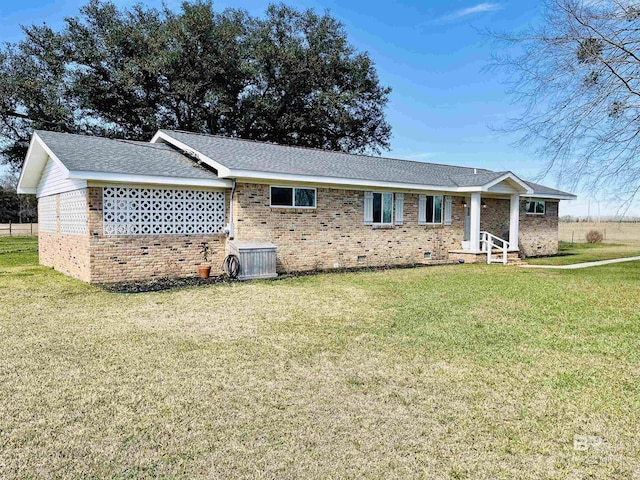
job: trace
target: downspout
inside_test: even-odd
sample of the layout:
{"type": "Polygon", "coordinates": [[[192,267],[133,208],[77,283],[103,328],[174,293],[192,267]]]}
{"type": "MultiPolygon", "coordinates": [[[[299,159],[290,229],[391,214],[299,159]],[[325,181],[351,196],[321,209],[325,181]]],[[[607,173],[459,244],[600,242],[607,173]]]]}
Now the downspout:
{"type": "Polygon", "coordinates": [[[234,197],[236,186],[236,180],[235,178],[231,180],[233,181],[230,196],[229,217],[229,221],[227,225],[226,232],[229,239],[234,239],[234,226],[233,213],[234,197]]]}

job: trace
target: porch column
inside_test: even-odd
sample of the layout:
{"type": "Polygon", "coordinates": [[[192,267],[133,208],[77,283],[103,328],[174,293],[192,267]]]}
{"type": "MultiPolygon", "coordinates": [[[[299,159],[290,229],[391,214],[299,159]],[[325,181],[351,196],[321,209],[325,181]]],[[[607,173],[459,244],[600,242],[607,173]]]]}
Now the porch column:
{"type": "Polygon", "coordinates": [[[481,192],[471,192],[470,207],[470,251],[473,253],[480,253],[480,223],[481,201],[481,192]]]}
{"type": "Polygon", "coordinates": [[[510,218],[509,241],[509,251],[515,251],[519,249],[518,243],[519,227],[519,220],[520,198],[519,194],[512,194],[510,197],[510,218]]]}

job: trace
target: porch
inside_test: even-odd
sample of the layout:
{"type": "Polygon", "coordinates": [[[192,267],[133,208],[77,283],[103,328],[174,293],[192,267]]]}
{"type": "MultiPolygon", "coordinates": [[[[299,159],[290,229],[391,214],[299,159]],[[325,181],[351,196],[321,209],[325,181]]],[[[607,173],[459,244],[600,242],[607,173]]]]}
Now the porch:
{"type": "Polygon", "coordinates": [[[508,175],[494,183],[472,192],[464,201],[464,236],[459,249],[449,251],[450,255],[457,256],[469,263],[517,263],[519,248],[518,242],[520,217],[520,195],[530,193],[530,187],[516,177],[508,175]],[[484,215],[492,217],[494,222],[484,221],[484,215]]]}

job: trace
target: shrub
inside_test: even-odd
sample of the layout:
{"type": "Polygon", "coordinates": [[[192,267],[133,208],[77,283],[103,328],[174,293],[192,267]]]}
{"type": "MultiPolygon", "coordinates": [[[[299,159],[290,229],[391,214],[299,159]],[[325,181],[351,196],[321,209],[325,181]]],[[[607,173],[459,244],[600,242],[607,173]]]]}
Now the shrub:
{"type": "Polygon", "coordinates": [[[603,234],[600,232],[596,230],[591,230],[586,234],[586,238],[587,242],[592,244],[602,242],[603,240],[603,234]]]}

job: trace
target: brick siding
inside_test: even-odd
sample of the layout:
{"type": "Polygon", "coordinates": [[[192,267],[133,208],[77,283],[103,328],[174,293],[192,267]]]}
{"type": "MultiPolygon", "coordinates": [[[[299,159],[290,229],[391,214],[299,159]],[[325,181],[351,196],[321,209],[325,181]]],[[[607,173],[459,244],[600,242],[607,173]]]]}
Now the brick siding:
{"type": "MultiPolygon", "coordinates": [[[[461,254],[449,254],[449,250],[460,250],[464,231],[464,196],[452,196],[452,225],[418,225],[418,194],[404,193],[404,225],[382,226],[363,225],[364,191],[317,187],[317,207],[313,209],[274,208],[270,206],[269,185],[238,183],[234,200],[235,240],[268,240],[277,246],[277,267],[280,272],[348,267],[397,265],[421,263],[430,264],[456,262],[461,254]]],[[[221,265],[227,249],[225,234],[104,236],[102,225],[102,187],[88,187],[87,192],[88,233],[84,235],[65,235],[58,233],[39,232],[40,263],[82,280],[90,282],[109,282],[166,277],[194,276],[202,262],[200,251],[202,242],[208,242],[211,248],[210,262],[213,274],[222,273],[221,265]]],[[[520,213],[520,249],[527,256],[556,254],[558,246],[558,202],[547,201],[545,216],[525,215],[523,198],[520,213]]],[[[482,198],[487,207],[481,209],[481,228],[504,238],[509,236],[509,199],[482,198]]],[[[226,195],[227,219],[229,207],[229,191],[226,195]]]]}
{"type": "MultiPolygon", "coordinates": [[[[558,202],[547,200],[545,215],[528,215],[525,211],[526,198],[521,197],[519,217],[520,217],[519,232],[519,248],[523,256],[529,257],[554,254],[558,252],[558,202]]],[[[487,207],[481,210],[481,230],[487,231],[501,238],[509,240],[510,204],[509,199],[500,199],[482,198],[487,207]]]]}
{"type": "MultiPolygon", "coordinates": [[[[222,261],[225,255],[225,243],[226,239],[225,234],[107,236],[103,235],[102,218],[102,187],[88,187],[87,192],[87,207],[88,233],[84,235],[66,235],[58,233],[39,232],[39,255],[41,264],[52,267],[61,272],[84,281],[95,283],[158,278],[163,277],[184,277],[197,275],[199,266],[203,264],[201,249],[202,242],[208,242],[211,250],[208,263],[213,266],[212,271],[220,274],[222,261]]],[[[228,193],[225,205],[228,211],[228,193]]]]}
{"type": "MultiPolygon", "coordinates": [[[[198,275],[198,267],[204,263],[201,254],[202,242],[208,242],[210,249],[209,264],[213,266],[212,273],[219,273],[225,254],[225,244],[226,238],[225,234],[155,235],[108,236],[103,235],[102,215],[102,187],[88,187],[88,204],[89,242],[91,265],[91,282],[110,282],[168,277],[185,277],[198,275]]],[[[225,198],[225,204],[228,211],[228,198],[225,198]]]]}
{"type": "Polygon", "coordinates": [[[269,185],[241,183],[237,185],[234,202],[235,240],[263,240],[272,242],[277,246],[278,271],[299,271],[341,267],[397,265],[419,263],[437,264],[449,261],[448,250],[461,248],[464,224],[463,197],[453,197],[452,225],[418,225],[418,194],[404,193],[404,225],[390,227],[364,225],[364,191],[326,188],[317,188],[317,209],[270,208],[269,185]],[[425,252],[430,252],[431,259],[425,259],[425,252]]]}
{"type": "Polygon", "coordinates": [[[59,212],[60,204],[59,199],[60,195],[54,195],[56,203],[57,219],[57,233],[39,231],[38,236],[38,244],[39,264],[51,267],[60,272],[86,282],[91,281],[91,275],[89,249],[89,240],[87,235],[75,235],[61,234],[60,229],[59,212]]]}
{"type": "Polygon", "coordinates": [[[524,256],[529,257],[554,254],[558,252],[558,243],[559,229],[558,222],[559,202],[546,200],[545,215],[527,215],[525,212],[525,204],[526,200],[522,199],[520,207],[519,244],[520,251],[524,256]]]}

